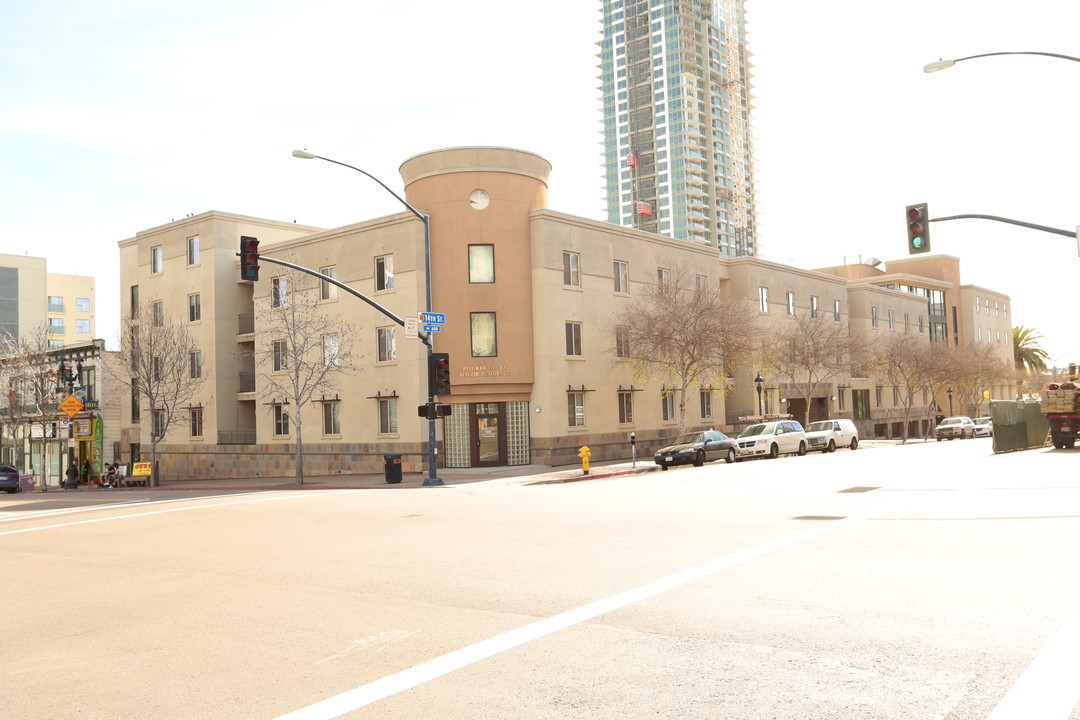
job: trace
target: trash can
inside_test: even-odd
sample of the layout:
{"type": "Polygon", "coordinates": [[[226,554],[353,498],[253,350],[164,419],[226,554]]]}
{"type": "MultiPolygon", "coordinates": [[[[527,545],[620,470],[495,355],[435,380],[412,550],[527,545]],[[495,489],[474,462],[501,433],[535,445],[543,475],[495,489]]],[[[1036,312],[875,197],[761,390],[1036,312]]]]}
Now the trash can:
{"type": "Polygon", "coordinates": [[[384,455],[384,466],[385,482],[389,484],[402,483],[401,455],[384,455]]]}

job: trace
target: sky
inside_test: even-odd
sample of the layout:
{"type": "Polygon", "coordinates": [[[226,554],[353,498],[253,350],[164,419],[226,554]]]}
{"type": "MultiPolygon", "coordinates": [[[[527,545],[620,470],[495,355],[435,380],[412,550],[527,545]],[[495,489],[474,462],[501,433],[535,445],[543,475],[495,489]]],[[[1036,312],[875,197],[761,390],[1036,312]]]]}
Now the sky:
{"type": "MultiPolygon", "coordinates": [[[[97,334],[114,344],[119,324],[118,242],[165,223],[210,209],[330,228],[401,211],[395,199],[368,179],[342,167],[290,157],[296,147],[360,167],[401,192],[400,163],[419,152],[464,145],[509,146],[538,153],[553,164],[548,200],[552,210],[605,220],[597,48],[601,0],[546,0],[542,3],[478,0],[466,4],[421,0],[256,0],[8,0],[0,13],[0,252],[48,258],[48,272],[97,276],[97,334]]],[[[970,59],[937,74],[922,73],[926,62],[993,52],[1036,50],[1080,57],[1080,3],[1057,0],[908,0],[897,4],[862,1],[746,0],[749,46],[753,56],[753,126],[761,257],[805,268],[906,257],[905,205],[927,202],[932,216],[993,214],[1070,231],[1080,224],[1080,144],[1074,129],[1080,108],[1080,62],[1027,55],[970,59]]],[[[931,224],[931,251],[960,257],[963,282],[1011,295],[1013,324],[1037,329],[1052,362],[1080,362],[1076,306],[1080,259],[1075,239],[984,220],[960,220],[931,224]]]]}

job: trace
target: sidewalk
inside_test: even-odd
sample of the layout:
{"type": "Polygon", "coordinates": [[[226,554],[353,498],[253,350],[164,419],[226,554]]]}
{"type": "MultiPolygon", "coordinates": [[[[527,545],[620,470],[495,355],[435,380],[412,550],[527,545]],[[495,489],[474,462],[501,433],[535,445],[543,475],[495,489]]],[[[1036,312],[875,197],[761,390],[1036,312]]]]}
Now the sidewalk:
{"type": "MultiPolygon", "coordinates": [[[[540,465],[513,466],[486,468],[439,468],[437,475],[446,486],[450,486],[495,480],[506,480],[521,484],[551,484],[638,474],[658,470],[657,466],[649,458],[635,463],[619,461],[592,465],[588,475],[583,474],[580,465],[555,467],[540,465]]],[[[395,489],[424,487],[423,483],[428,479],[426,473],[409,473],[404,475],[401,483],[388,484],[382,474],[366,474],[305,477],[303,486],[296,485],[294,477],[260,478],[233,478],[227,479],[162,481],[158,488],[131,488],[136,490],[169,491],[227,490],[246,491],[260,490],[341,489],[395,489]]]]}

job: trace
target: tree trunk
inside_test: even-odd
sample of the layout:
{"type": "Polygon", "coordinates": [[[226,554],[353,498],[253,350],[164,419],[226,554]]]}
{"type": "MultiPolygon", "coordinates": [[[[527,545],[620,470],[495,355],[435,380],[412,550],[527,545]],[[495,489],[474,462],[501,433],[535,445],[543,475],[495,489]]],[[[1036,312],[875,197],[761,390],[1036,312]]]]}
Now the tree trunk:
{"type": "Polygon", "coordinates": [[[304,485],[303,466],[303,454],[302,427],[300,423],[296,423],[296,430],[297,435],[296,450],[295,472],[296,480],[296,485],[304,485]]]}
{"type": "Polygon", "coordinates": [[[159,487],[157,455],[157,442],[153,441],[151,445],[151,472],[149,484],[150,487],[159,487]]]}

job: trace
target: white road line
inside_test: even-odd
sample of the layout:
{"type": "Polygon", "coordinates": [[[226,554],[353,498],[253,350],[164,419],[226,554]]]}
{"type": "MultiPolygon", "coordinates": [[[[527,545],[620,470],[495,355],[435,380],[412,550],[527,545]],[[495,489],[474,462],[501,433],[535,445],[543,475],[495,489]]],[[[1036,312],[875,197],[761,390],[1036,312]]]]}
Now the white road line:
{"type": "Polygon", "coordinates": [[[493,637],[278,717],[276,720],[329,720],[409,689],[505,651],[698,580],[762,556],[869,519],[870,513],[833,521],[827,521],[806,530],[779,537],[672,575],[493,637]]]}
{"type": "Polygon", "coordinates": [[[1080,610],[1078,610],[1048,643],[989,715],[986,720],[1067,720],[1080,699],[1080,610]]]}
{"type": "MultiPolygon", "coordinates": [[[[106,509],[141,507],[153,505],[194,501],[207,498],[205,496],[201,498],[193,497],[184,497],[159,500],[122,500],[105,504],[84,506],[51,510],[34,510],[0,513],[0,523],[11,521],[34,519],[89,512],[106,509]]],[[[211,497],[218,499],[232,497],[250,497],[254,493],[230,493],[211,497]]],[[[280,492],[278,491],[263,491],[267,492],[280,492]]]]}
{"type": "Polygon", "coordinates": [[[324,497],[328,495],[361,492],[351,489],[332,491],[308,491],[287,495],[263,496],[228,502],[200,505],[187,507],[173,508],[96,518],[4,531],[0,531],[0,536],[13,535],[90,524],[181,512],[225,507],[248,504],[312,497],[324,497]]]}

